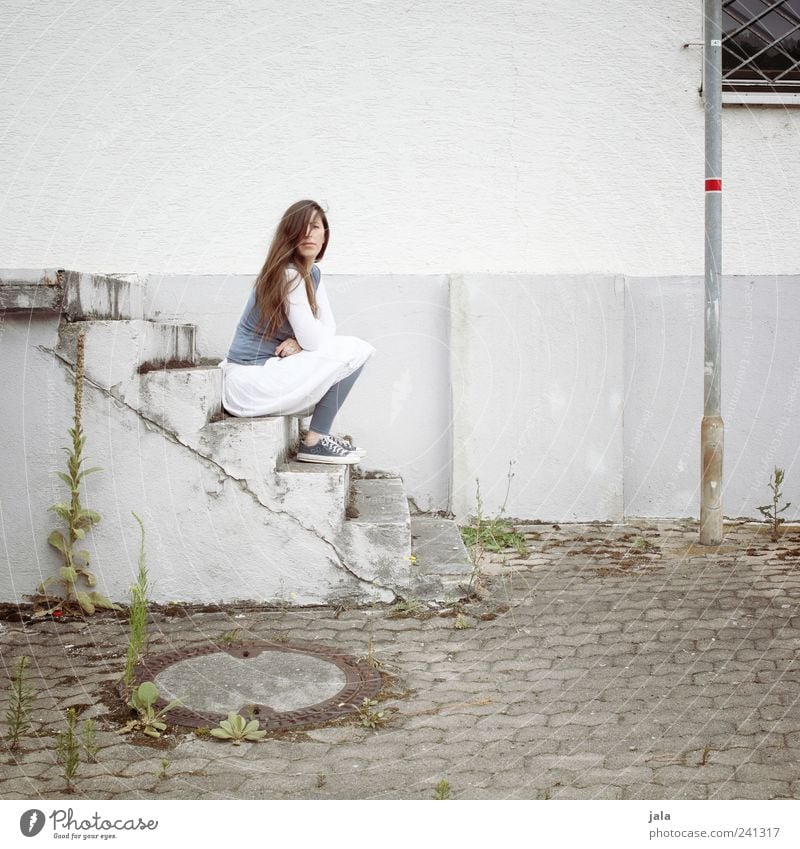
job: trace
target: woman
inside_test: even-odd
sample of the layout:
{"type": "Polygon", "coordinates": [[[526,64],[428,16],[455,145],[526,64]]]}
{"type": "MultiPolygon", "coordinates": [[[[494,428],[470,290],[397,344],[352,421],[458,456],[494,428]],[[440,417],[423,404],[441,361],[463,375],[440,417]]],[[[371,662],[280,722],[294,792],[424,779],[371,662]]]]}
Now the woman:
{"type": "Polygon", "coordinates": [[[331,434],[332,421],[375,348],[360,339],[335,335],[335,323],[317,261],[323,258],[329,241],[329,225],[323,209],[315,201],[303,200],[292,205],[281,218],[264,264],[255,282],[227,355],[223,362],[223,407],[234,416],[286,415],[313,412],[309,430],[299,448],[297,459],[302,461],[343,464],[358,463],[361,453],[358,448],[331,434]]]}

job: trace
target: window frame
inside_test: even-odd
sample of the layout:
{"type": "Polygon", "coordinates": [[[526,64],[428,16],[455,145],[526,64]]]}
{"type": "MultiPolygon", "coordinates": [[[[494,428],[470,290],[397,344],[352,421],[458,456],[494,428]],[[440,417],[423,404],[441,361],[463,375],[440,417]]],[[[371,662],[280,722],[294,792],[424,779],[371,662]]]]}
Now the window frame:
{"type": "Polygon", "coordinates": [[[722,104],[765,105],[791,105],[800,106],[800,78],[783,82],[775,78],[789,73],[800,74],[800,55],[797,59],[780,46],[782,42],[788,39],[800,46],[800,3],[796,9],[790,7],[788,12],[783,8],[788,0],[759,0],[761,6],[753,12],[745,12],[735,6],[743,0],[722,0],[722,12],[734,21],[734,29],[726,32],[723,18],[722,46],[723,50],[722,89],[722,104]],[[793,63],[787,69],[774,71],[772,77],[763,68],[753,72],[753,76],[732,78],[726,76],[746,69],[752,59],[776,49],[793,63]],[[757,52],[749,55],[729,48],[725,51],[726,43],[745,32],[753,40],[761,40],[763,45],[757,52]],[[758,22],[774,12],[779,15],[793,28],[778,38],[762,25],[759,32],[758,22]],[[725,59],[732,55],[741,59],[738,66],[725,68],[725,59]]]}

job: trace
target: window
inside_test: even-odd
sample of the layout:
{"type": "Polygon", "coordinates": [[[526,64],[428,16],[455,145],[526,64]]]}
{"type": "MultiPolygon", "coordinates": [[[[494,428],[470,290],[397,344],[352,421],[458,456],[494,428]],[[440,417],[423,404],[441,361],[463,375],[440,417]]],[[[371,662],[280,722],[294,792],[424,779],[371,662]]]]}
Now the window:
{"type": "Polygon", "coordinates": [[[726,102],[779,102],[800,101],[800,0],[723,0],[722,78],[723,97],[726,102]]]}

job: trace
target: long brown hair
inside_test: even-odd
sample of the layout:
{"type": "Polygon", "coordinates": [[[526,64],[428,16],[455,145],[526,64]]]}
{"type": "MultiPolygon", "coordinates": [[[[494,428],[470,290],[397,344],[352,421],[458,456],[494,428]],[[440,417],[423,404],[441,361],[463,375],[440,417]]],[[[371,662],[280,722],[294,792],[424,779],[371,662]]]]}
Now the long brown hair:
{"type": "Polygon", "coordinates": [[[306,234],[308,227],[315,213],[319,213],[324,229],[324,241],[316,261],[324,256],[329,240],[329,225],[324,211],[319,204],[311,200],[301,200],[290,206],[282,216],[275,233],[265,262],[254,284],[260,327],[264,336],[276,333],[286,319],[286,298],[296,279],[286,272],[288,264],[294,264],[298,274],[304,280],[309,302],[315,318],[318,312],[312,277],[303,260],[295,251],[306,234]]]}

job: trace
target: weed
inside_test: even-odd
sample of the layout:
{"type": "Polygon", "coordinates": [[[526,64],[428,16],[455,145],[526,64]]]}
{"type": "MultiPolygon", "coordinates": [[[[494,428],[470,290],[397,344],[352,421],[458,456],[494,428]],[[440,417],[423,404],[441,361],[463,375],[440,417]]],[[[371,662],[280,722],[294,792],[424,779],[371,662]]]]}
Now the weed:
{"type": "Polygon", "coordinates": [[[510,461],[507,476],[507,487],[503,503],[495,517],[490,519],[483,516],[483,505],[480,493],[480,482],[476,478],[476,512],[474,523],[461,528],[462,541],[469,548],[475,565],[470,581],[470,591],[477,578],[477,565],[485,551],[498,552],[511,548],[515,548],[519,557],[526,557],[528,552],[524,536],[514,531],[510,524],[503,518],[514,474],[512,470],[513,461],[510,461]]]}
{"type": "Polygon", "coordinates": [[[135,688],[128,703],[131,708],[137,711],[138,718],[130,721],[121,729],[120,733],[127,733],[138,728],[146,735],[156,738],[160,737],[161,732],[167,727],[162,718],[168,711],[180,704],[180,700],[174,700],[160,711],[156,713],[153,706],[157,701],[159,695],[156,687],[152,682],[146,681],[135,688]]]}
{"type": "Polygon", "coordinates": [[[167,772],[170,765],[170,761],[167,757],[163,757],[160,763],[161,768],[157,776],[158,780],[164,780],[168,777],[167,772]]]}
{"type": "Polygon", "coordinates": [[[385,723],[387,719],[385,711],[376,711],[375,708],[378,704],[377,700],[365,698],[362,703],[357,709],[361,722],[362,726],[374,729],[385,723]]]}
{"type": "Polygon", "coordinates": [[[642,536],[637,536],[632,544],[632,547],[638,550],[643,551],[649,551],[653,550],[657,548],[657,546],[642,536]]]}
{"type": "Polygon", "coordinates": [[[327,777],[325,773],[319,773],[316,778],[315,786],[320,789],[326,786],[327,781],[327,777]]]}
{"type": "Polygon", "coordinates": [[[52,530],[47,542],[59,552],[63,562],[58,575],[47,578],[39,587],[39,592],[45,594],[49,585],[54,582],[63,585],[64,595],[56,605],[35,615],[42,616],[63,610],[64,606],[75,601],[86,614],[93,614],[97,608],[121,609],[107,598],[93,589],[96,585],[96,578],[88,569],[90,554],[86,549],[74,550],[75,543],[84,539],[88,530],[102,519],[98,512],[83,508],[80,499],[80,483],[88,474],[102,470],[98,467],[81,469],[83,462],[83,450],[86,440],[82,428],[82,402],[84,367],[84,335],[80,334],[77,340],[77,353],[76,357],[73,425],[68,431],[72,439],[72,448],[64,448],[68,455],[67,472],[57,472],[58,477],[68,486],[70,493],[70,503],[60,502],[50,507],[67,525],[66,536],[60,529],[52,530]],[[80,578],[84,581],[88,589],[78,589],[80,578]]]}
{"type": "Polygon", "coordinates": [[[445,779],[441,779],[436,785],[435,790],[434,800],[451,800],[451,790],[449,782],[445,779]]]}
{"type": "Polygon", "coordinates": [[[706,765],[709,761],[710,754],[712,750],[710,744],[706,744],[703,749],[699,765],[706,765]]]}
{"type": "Polygon", "coordinates": [[[375,657],[373,634],[373,628],[374,628],[372,620],[369,620],[368,627],[368,642],[367,653],[360,658],[358,662],[362,662],[374,669],[383,669],[383,664],[375,657]]]}
{"type": "Polygon", "coordinates": [[[456,618],[454,624],[454,628],[460,630],[465,630],[471,628],[472,626],[467,619],[463,614],[459,613],[456,618]]]}
{"type": "Polygon", "coordinates": [[[792,506],[790,502],[785,503],[781,508],[777,507],[783,496],[781,488],[784,478],[784,470],[774,466],[773,474],[768,486],[772,493],[772,503],[762,506],[757,507],[758,511],[763,515],[766,521],[770,522],[772,526],[771,535],[772,541],[777,541],[779,534],[779,525],[786,520],[778,515],[792,506]]]}
{"type": "Polygon", "coordinates": [[[68,708],[67,713],[67,731],[57,733],[57,761],[62,769],[62,774],[65,779],[67,792],[73,792],[72,782],[79,765],[79,744],[76,732],[77,720],[75,708],[68,708]]]}
{"type": "Polygon", "coordinates": [[[412,616],[422,612],[424,609],[424,605],[422,601],[413,597],[401,598],[394,604],[391,610],[392,614],[408,615],[412,616]]]}
{"type": "Polygon", "coordinates": [[[98,762],[96,757],[98,750],[97,736],[96,738],[97,728],[96,721],[90,717],[84,722],[82,736],[82,746],[86,753],[88,761],[94,763],[98,762]]]}
{"type": "Polygon", "coordinates": [[[141,537],[137,581],[131,588],[131,594],[132,600],[129,612],[129,636],[123,680],[126,686],[130,687],[133,681],[135,666],[145,654],[147,646],[147,621],[148,615],[147,598],[149,587],[144,545],[145,539],[145,532],[143,523],[136,513],[131,513],[139,524],[141,537]]]}
{"type": "Polygon", "coordinates": [[[223,632],[217,639],[217,643],[220,645],[230,645],[240,640],[240,629],[236,628],[223,632]]]}
{"type": "Polygon", "coordinates": [[[240,745],[243,740],[256,741],[263,739],[268,732],[258,729],[259,723],[257,719],[248,721],[243,717],[235,713],[229,712],[226,720],[221,721],[219,727],[211,730],[211,735],[220,739],[230,740],[235,745],[240,745]]]}
{"type": "Polygon", "coordinates": [[[20,656],[15,664],[11,686],[10,703],[5,718],[5,723],[8,728],[7,738],[10,742],[11,750],[17,748],[20,737],[31,729],[30,714],[35,692],[28,684],[25,673],[29,663],[28,656],[20,656]]]}
{"type": "Polygon", "coordinates": [[[287,635],[279,632],[273,632],[268,639],[272,642],[282,644],[289,643],[290,639],[287,635]]]}

